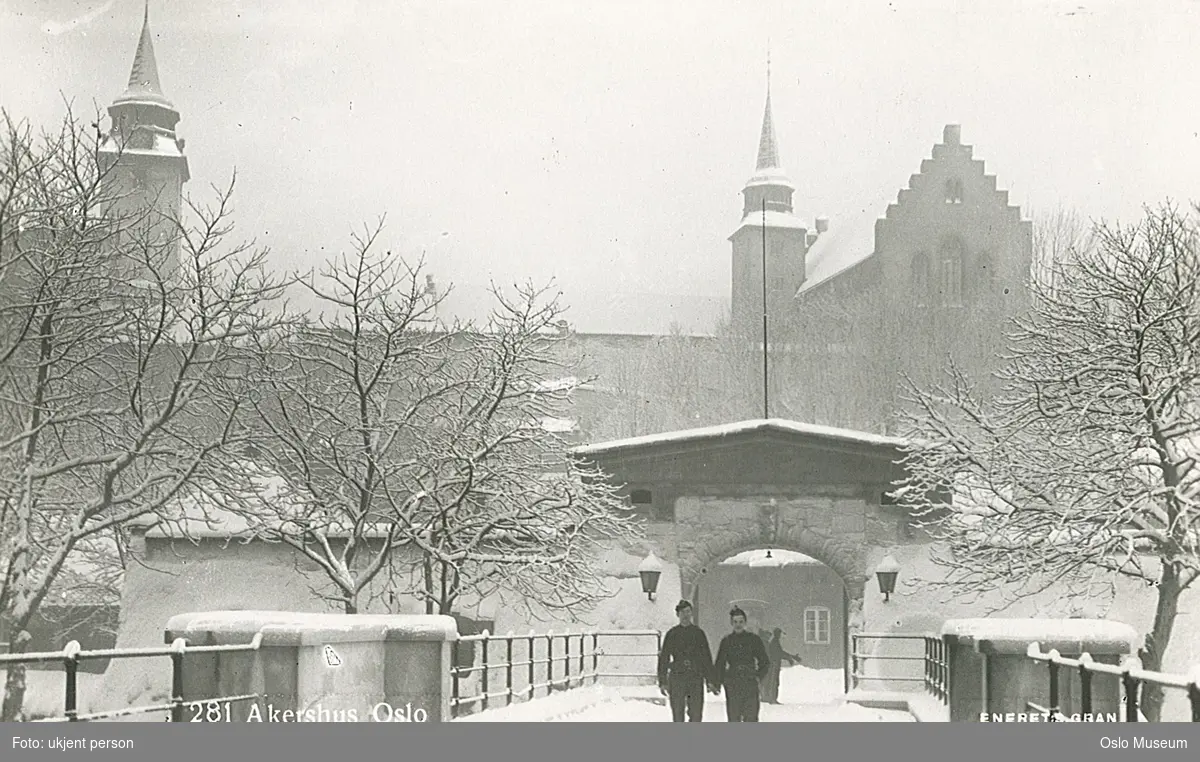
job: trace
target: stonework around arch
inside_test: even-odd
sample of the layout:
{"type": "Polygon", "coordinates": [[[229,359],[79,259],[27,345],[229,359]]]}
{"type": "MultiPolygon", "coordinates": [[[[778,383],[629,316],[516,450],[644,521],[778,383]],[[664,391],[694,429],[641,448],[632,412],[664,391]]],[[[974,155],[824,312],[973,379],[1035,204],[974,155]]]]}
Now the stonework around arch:
{"type": "Polygon", "coordinates": [[[706,568],[742,551],[772,547],[804,553],[832,568],[842,578],[851,601],[861,601],[867,579],[866,566],[869,547],[874,544],[891,544],[894,527],[874,527],[874,522],[868,522],[868,506],[863,499],[820,497],[780,498],[746,497],[736,499],[707,497],[679,497],[676,502],[676,548],[683,597],[692,598],[706,568]]]}

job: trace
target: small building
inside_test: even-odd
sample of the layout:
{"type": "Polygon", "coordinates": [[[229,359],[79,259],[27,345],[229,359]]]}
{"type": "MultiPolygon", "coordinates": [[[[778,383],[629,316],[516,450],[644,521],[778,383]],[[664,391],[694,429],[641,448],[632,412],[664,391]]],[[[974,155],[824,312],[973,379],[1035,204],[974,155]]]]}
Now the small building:
{"type": "Polygon", "coordinates": [[[659,557],[679,569],[680,591],[662,590],[663,597],[681,595],[696,604],[699,623],[714,643],[727,631],[729,605],[740,600],[755,610],[755,626],[770,630],[779,627],[785,631],[784,646],[791,654],[801,650],[807,665],[831,669],[845,665],[849,632],[861,626],[864,588],[871,575],[867,560],[875,549],[925,541],[912,527],[905,511],[888,497],[893,483],[904,477],[902,439],[777,419],[764,419],[588,445],[574,449],[573,456],[604,471],[621,489],[642,521],[659,557]],[[769,549],[796,551],[817,560],[819,564],[736,569],[722,568],[722,562],[743,552],[769,549]]]}

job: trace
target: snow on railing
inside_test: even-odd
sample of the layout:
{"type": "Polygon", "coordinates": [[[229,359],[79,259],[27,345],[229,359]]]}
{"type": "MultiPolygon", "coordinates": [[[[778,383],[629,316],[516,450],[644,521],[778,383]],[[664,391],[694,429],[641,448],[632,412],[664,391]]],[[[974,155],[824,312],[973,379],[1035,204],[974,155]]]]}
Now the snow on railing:
{"type": "Polygon", "coordinates": [[[167,713],[167,721],[174,722],[198,721],[203,722],[216,722],[227,721],[230,703],[259,699],[259,694],[220,696],[200,700],[184,701],[184,661],[187,656],[197,654],[251,652],[259,650],[263,636],[259,633],[247,644],[188,646],[185,639],[177,638],[167,647],[149,648],[103,649],[84,651],[78,641],[71,640],[62,651],[12,654],[0,654],[0,669],[7,669],[7,665],[30,664],[43,664],[62,661],[65,673],[64,716],[35,720],[35,722],[79,722],[113,718],[161,711],[167,713]],[[79,662],[91,660],[158,657],[169,656],[172,663],[172,679],[171,700],[167,703],[137,706],[120,709],[80,714],[78,707],[77,675],[79,662]],[[191,718],[186,715],[189,708],[196,711],[191,718]]]}
{"type": "Polygon", "coordinates": [[[1124,695],[1124,722],[1138,722],[1143,720],[1139,705],[1140,691],[1143,685],[1155,685],[1169,689],[1186,691],[1190,704],[1192,722],[1200,722],[1200,666],[1195,667],[1187,677],[1132,667],[1128,659],[1123,665],[1113,665],[1095,661],[1089,654],[1083,653],[1077,658],[1062,657],[1056,649],[1043,653],[1038,642],[1029,643],[1027,654],[1030,658],[1047,664],[1049,672],[1048,705],[1042,706],[1031,701],[1027,703],[1027,708],[1045,716],[1051,721],[1064,721],[1061,704],[1060,672],[1062,668],[1078,670],[1080,684],[1080,711],[1083,716],[1092,715],[1092,677],[1097,674],[1120,677],[1124,695]]]}
{"type": "Polygon", "coordinates": [[[662,635],[659,630],[607,630],[603,631],[556,632],[497,635],[485,631],[481,634],[460,636],[453,647],[451,717],[457,717],[587,685],[596,685],[601,678],[652,680],[656,677],[656,661],[662,635]],[[646,665],[639,671],[601,671],[601,660],[630,659],[646,665]],[[643,648],[617,650],[601,647],[601,641],[630,638],[648,644],[643,648]]]}
{"type": "Polygon", "coordinates": [[[856,633],[851,636],[850,668],[847,672],[846,693],[866,682],[881,682],[922,683],[926,691],[943,703],[948,702],[948,684],[949,670],[945,642],[941,637],[930,634],[888,633],[856,633]],[[868,675],[865,669],[868,662],[923,662],[923,674],[919,677],[915,673],[906,675],[868,675]],[[866,653],[859,645],[864,641],[921,642],[924,653],[898,654],[866,653]]]}

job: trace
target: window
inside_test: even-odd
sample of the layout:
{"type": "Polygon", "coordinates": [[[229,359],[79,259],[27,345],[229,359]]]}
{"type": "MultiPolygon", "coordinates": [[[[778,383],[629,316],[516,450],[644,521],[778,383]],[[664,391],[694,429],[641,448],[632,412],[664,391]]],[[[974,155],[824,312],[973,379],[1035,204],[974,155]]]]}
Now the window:
{"type": "Polygon", "coordinates": [[[674,522],[674,500],[669,495],[665,499],[661,494],[657,501],[651,490],[645,489],[635,489],[630,491],[628,499],[633,509],[634,516],[646,521],[655,522],[674,522]]]}
{"type": "Polygon", "coordinates": [[[947,181],[946,186],[945,200],[947,204],[956,205],[961,205],[963,202],[963,185],[961,180],[955,178],[947,181]]]}
{"type": "Polygon", "coordinates": [[[806,644],[817,644],[822,645],[831,643],[830,630],[830,609],[822,607],[809,607],[804,610],[804,640],[806,644]]]}
{"type": "Polygon", "coordinates": [[[652,520],[654,512],[653,497],[651,491],[643,489],[638,489],[630,492],[629,501],[633,508],[635,516],[652,520]]]}
{"type": "Polygon", "coordinates": [[[958,306],[962,304],[964,246],[959,238],[949,238],[943,241],[939,251],[938,274],[938,287],[941,303],[947,305],[958,306]]]}
{"type": "Polygon", "coordinates": [[[927,301],[927,297],[929,290],[929,259],[926,253],[920,252],[914,256],[912,264],[912,285],[913,293],[918,304],[923,304],[927,301]]]}
{"type": "Polygon", "coordinates": [[[942,260],[942,292],[945,304],[958,305],[962,304],[961,285],[962,279],[961,260],[955,257],[949,257],[942,260]]]}

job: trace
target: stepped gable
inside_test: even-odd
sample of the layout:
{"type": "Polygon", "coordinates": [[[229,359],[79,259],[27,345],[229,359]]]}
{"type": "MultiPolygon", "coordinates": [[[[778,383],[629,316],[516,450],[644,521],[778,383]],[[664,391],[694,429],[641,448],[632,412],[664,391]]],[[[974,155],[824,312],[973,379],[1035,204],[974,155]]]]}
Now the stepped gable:
{"type": "Polygon", "coordinates": [[[996,174],[987,174],[984,160],[973,157],[973,146],[960,143],[961,127],[953,124],[945,126],[942,142],[934,145],[930,157],[922,160],[919,172],[910,176],[908,186],[874,205],[868,205],[856,216],[851,216],[844,220],[832,219],[829,231],[820,236],[808,253],[805,279],[797,291],[797,296],[811,291],[862,264],[878,253],[879,244],[889,221],[897,219],[909,201],[919,194],[930,190],[938,162],[946,160],[966,160],[977,178],[982,178],[986,188],[1014,224],[1022,221],[1020,206],[1009,203],[1009,192],[998,188],[996,174]]]}

